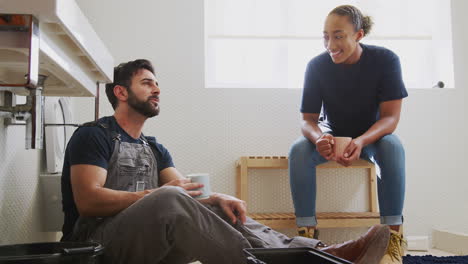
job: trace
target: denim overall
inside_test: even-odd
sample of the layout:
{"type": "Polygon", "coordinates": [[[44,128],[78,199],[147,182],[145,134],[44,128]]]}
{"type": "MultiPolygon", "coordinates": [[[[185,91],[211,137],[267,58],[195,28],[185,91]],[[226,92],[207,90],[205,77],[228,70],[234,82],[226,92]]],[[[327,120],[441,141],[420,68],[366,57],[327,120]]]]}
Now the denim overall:
{"type": "MultiPolygon", "coordinates": [[[[88,123],[88,125],[96,125],[101,126],[112,139],[114,143],[114,150],[109,161],[106,181],[103,187],[115,190],[134,192],[149,189],[154,189],[158,187],[158,177],[157,162],[154,156],[152,148],[149,144],[147,139],[142,134],[140,137],[141,144],[125,142],[121,142],[121,135],[114,131],[112,131],[104,124],[88,123]]],[[[110,217],[80,217],[75,225],[73,233],[72,240],[89,240],[89,238],[96,230],[99,226],[107,222],[110,217]]]]}
{"type": "Polygon", "coordinates": [[[158,187],[158,176],[157,163],[150,145],[143,135],[139,138],[141,144],[121,142],[119,134],[115,134],[115,140],[114,151],[109,161],[107,177],[104,187],[111,189],[133,192],[138,191],[142,191],[148,189],[153,189],[158,187]]]}

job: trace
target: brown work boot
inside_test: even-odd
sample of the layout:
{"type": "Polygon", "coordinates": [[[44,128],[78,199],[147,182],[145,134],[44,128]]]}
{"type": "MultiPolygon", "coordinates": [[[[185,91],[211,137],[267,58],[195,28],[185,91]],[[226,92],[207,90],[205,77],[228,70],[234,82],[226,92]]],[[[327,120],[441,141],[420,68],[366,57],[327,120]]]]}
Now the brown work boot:
{"type": "Polygon", "coordinates": [[[379,263],[386,252],[390,237],[390,230],[388,226],[384,225],[374,225],[362,236],[356,240],[352,240],[339,244],[330,246],[323,249],[323,251],[333,255],[347,260],[357,264],[379,264],[379,263]]]}
{"type": "Polygon", "coordinates": [[[405,248],[407,243],[406,242],[401,231],[401,226],[400,228],[400,232],[395,231],[391,229],[391,234],[389,243],[388,248],[380,263],[381,264],[403,264],[402,257],[404,254],[405,248]]]}

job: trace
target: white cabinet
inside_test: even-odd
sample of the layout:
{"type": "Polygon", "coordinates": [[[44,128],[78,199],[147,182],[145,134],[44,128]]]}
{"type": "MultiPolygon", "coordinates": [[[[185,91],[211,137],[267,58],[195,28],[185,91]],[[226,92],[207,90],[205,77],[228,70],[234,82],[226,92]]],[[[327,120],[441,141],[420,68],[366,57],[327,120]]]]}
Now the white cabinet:
{"type": "MultiPolygon", "coordinates": [[[[49,76],[44,86],[43,95],[48,96],[96,96],[96,82],[110,82],[113,78],[113,72],[114,60],[107,48],[98,36],[74,0],[0,0],[0,14],[27,14],[32,15],[38,20],[39,28],[39,73],[49,76]]],[[[13,34],[17,32],[0,30],[0,84],[20,82],[24,79],[25,70],[28,66],[29,48],[25,44],[24,34],[13,34]]]]}

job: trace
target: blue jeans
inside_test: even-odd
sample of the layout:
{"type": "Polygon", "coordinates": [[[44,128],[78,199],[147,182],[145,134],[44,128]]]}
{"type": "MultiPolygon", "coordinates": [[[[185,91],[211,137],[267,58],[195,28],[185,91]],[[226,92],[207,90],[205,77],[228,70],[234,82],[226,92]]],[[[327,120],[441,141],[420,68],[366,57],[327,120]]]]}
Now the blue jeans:
{"type": "MultiPolygon", "coordinates": [[[[381,219],[381,224],[394,225],[401,225],[403,221],[402,211],[403,209],[405,190],[405,154],[403,146],[397,136],[390,134],[383,137],[375,143],[368,145],[362,149],[360,158],[373,162],[377,166],[378,178],[378,196],[381,219]]],[[[317,226],[316,213],[316,166],[328,161],[320,155],[314,144],[304,137],[300,137],[292,146],[289,155],[289,170],[291,191],[295,210],[297,226],[317,226]]]]}

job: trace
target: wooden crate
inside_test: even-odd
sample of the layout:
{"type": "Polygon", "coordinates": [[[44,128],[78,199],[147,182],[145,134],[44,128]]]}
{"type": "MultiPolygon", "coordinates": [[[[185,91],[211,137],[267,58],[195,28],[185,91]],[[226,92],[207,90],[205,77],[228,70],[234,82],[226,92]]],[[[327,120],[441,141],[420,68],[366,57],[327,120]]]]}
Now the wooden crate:
{"type": "MultiPolygon", "coordinates": [[[[369,187],[368,191],[370,212],[317,212],[318,228],[355,227],[366,227],[371,226],[380,222],[380,216],[377,209],[376,173],[374,164],[364,160],[358,160],[347,168],[363,168],[367,170],[368,174],[369,187]]],[[[242,156],[236,163],[237,174],[236,177],[236,194],[238,198],[248,202],[248,169],[288,169],[288,158],[284,156],[242,156]]],[[[248,215],[255,220],[273,228],[292,228],[296,227],[294,213],[288,212],[278,212],[276,213],[251,213],[248,215]]],[[[346,168],[336,162],[332,161],[317,166],[317,169],[342,168],[346,168]]]]}

